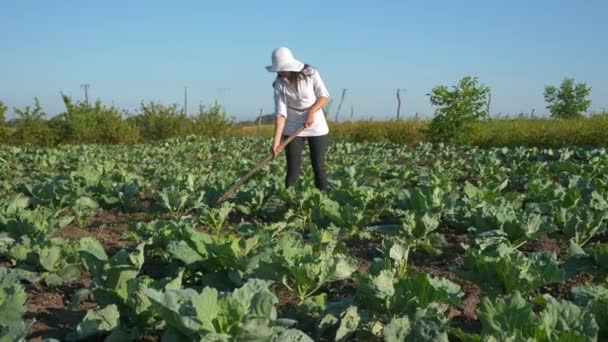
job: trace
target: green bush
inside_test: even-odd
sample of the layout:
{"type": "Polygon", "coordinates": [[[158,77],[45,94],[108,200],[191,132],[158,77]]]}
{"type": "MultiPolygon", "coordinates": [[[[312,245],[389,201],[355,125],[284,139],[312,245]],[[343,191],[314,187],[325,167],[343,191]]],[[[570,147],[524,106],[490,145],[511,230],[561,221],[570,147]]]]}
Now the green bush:
{"type": "Polygon", "coordinates": [[[217,104],[213,104],[207,111],[204,106],[200,104],[198,112],[191,120],[190,126],[188,133],[194,134],[206,137],[219,138],[227,137],[231,135],[232,122],[227,117],[225,112],[221,106],[217,104]]]}
{"type": "Polygon", "coordinates": [[[147,141],[160,140],[187,135],[188,134],[189,120],[183,111],[179,109],[177,104],[166,106],[159,103],[150,102],[146,105],[142,100],[141,105],[141,113],[129,119],[139,130],[141,137],[147,141]]]}
{"type": "Polygon", "coordinates": [[[43,111],[38,98],[35,98],[34,109],[27,105],[23,110],[16,108],[14,110],[18,117],[18,121],[15,132],[10,137],[10,141],[14,143],[29,145],[49,145],[57,142],[58,138],[56,134],[50,127],[45,118],[46,113],[43,111]]]}
{"type": "Polygon", "coordinates": [[[428,129],[425,133],[428,141],[433,142],[460,143],[465,143],[463,139],[471,128],[471,124],[479,119],[487,116],[487,106],[488,96],[490,89],[486,86],[480,86],[476,77],[467,76],[460,80],[458,84],[450,91],[447,86],[442,85],[434,87],[429,95],[431,104],[439,107],[436,111],[433,119],[428,129]]]}
{"type": "Polygon", "coordinates": [[[552,117],[566,119],[579,118],[583,115],[581,113],[586,111],[590,107],[591,100],[587,99],[592,88],[587,87],[586,83],[574,83],[574,79],[570,78],[566,78],[562,82],[559,89],[554,86],[546,86],[544,95],[545,99],[548,104],[546,108],[550,110],[552,117]]]}
{"type": "Polygon", "coordinates": [[[99,144],[136,143],[141,139],[137,127],[131,122],[124,120],[119,110],[114,107],[105,107],[98,99],[93,106],[83,102],[78,102],[74,103],[68,96],[62,95],[63,101],[66,107],[66,112],[62,113],[49,121],[50,126],[58,131],[62,142],[67,143],[92,143],[99,144]]]}

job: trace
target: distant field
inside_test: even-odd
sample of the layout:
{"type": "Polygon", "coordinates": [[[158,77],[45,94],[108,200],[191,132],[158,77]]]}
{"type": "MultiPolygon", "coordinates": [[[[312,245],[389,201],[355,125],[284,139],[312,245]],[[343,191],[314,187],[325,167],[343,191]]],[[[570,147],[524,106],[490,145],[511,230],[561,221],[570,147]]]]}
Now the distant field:
{"type": "MultiPolygon", "coordinates": [[[[512,146],[545,147],[588,146],[608,146],[608,115],[598,115],[590,118],[566,120],[546,119],[514,119],[484,120],[475,124],[466,139],[469,144],[485,147],[512,146]]],[[[423,120],[403,120],[399,121],[362,121],[351,123],[329,123],[331,136],[336,139],[342,139],[360,142],[366,142],[387,141],[408,144],[415,144],[427,141],[424,132],[430,121],[423,120]]],[[[262,125],[261,127],[253,126],[245,126],[237,128],[232,132],[236,136],[260,136],[271,137],[273,133],[273,125],[262,125]]]]}
{"type": "Polygon", "coordinates": [[[249,126],[242,126],[236,129],[234,133],[237,136],[263,136],[272,137],[274,129],[274,125],[263,125],[259,126],[255,125],[249,126]]]}

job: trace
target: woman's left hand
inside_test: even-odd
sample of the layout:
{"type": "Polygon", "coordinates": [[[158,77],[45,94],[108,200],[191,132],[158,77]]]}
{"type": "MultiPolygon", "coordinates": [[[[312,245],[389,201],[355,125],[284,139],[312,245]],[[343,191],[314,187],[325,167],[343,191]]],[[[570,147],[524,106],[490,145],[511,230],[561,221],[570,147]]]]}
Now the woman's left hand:
{"type": "Polygon", "coordinates": [[[314,115],[313,115],[309,113],[305,122],[305,127],[307,128],[313,125],[314,121],[314,115]]]}

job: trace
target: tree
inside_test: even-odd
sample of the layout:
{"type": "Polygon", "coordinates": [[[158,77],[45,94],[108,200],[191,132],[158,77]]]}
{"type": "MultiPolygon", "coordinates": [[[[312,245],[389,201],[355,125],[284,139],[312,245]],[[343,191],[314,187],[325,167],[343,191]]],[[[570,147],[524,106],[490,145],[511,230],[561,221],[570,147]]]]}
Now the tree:
{"type": "Polygon", "coordinates": [[[470,124],[477,120],[488,116],[487,110],[488,96],[490,92],[490,88],[479,84],[477,77],[466,76],[460,80],[458,84],[449,90],[447,86],[441,85],[434,87],[431,93],[427,94],[430,98],[431,104],[440,107],[436,109],[434,117],[425,133],[429,142],[437,142],[460,143],[470,128],[470,124]]]}
{"type": "Polygon", "coordinates": [[[587,98],[590,94],[591,88],[587,87],[586,83],[575,83],[573,78],[565,78],[558,89],[554,86],[546,86],[544,94],[545,100],[548,104],[546,108],[550,110],[552,117],[564,119],[582,117],[581,113],[586,111],[591,104],[591,100],[587,98]]]}

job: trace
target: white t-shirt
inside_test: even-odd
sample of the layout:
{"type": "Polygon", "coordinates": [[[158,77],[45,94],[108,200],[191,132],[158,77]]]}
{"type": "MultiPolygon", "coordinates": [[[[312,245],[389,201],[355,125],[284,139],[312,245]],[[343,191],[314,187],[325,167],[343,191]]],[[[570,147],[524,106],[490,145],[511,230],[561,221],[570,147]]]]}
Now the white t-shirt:
{"type": "MultiPolygon", "coordinates": [[[[286,123],[283,131],[283,135],[290,135],[303,126],[307,117],[308,110],[316,101],[318,97],[324,96],[329,98],[329,94],[317,70],[309,66],[302,70],[306,76],[298,79],[298,91],[287,81],[280,77],[278,77],[274,84],[275,115],[281,115],[286,117],[286,123]]],[[[328,134],[329,130],[323,109],[321,109],[314,114],[314,120],[312,125],[301,132],[297,136],[318,136],[328,134]]]]}

